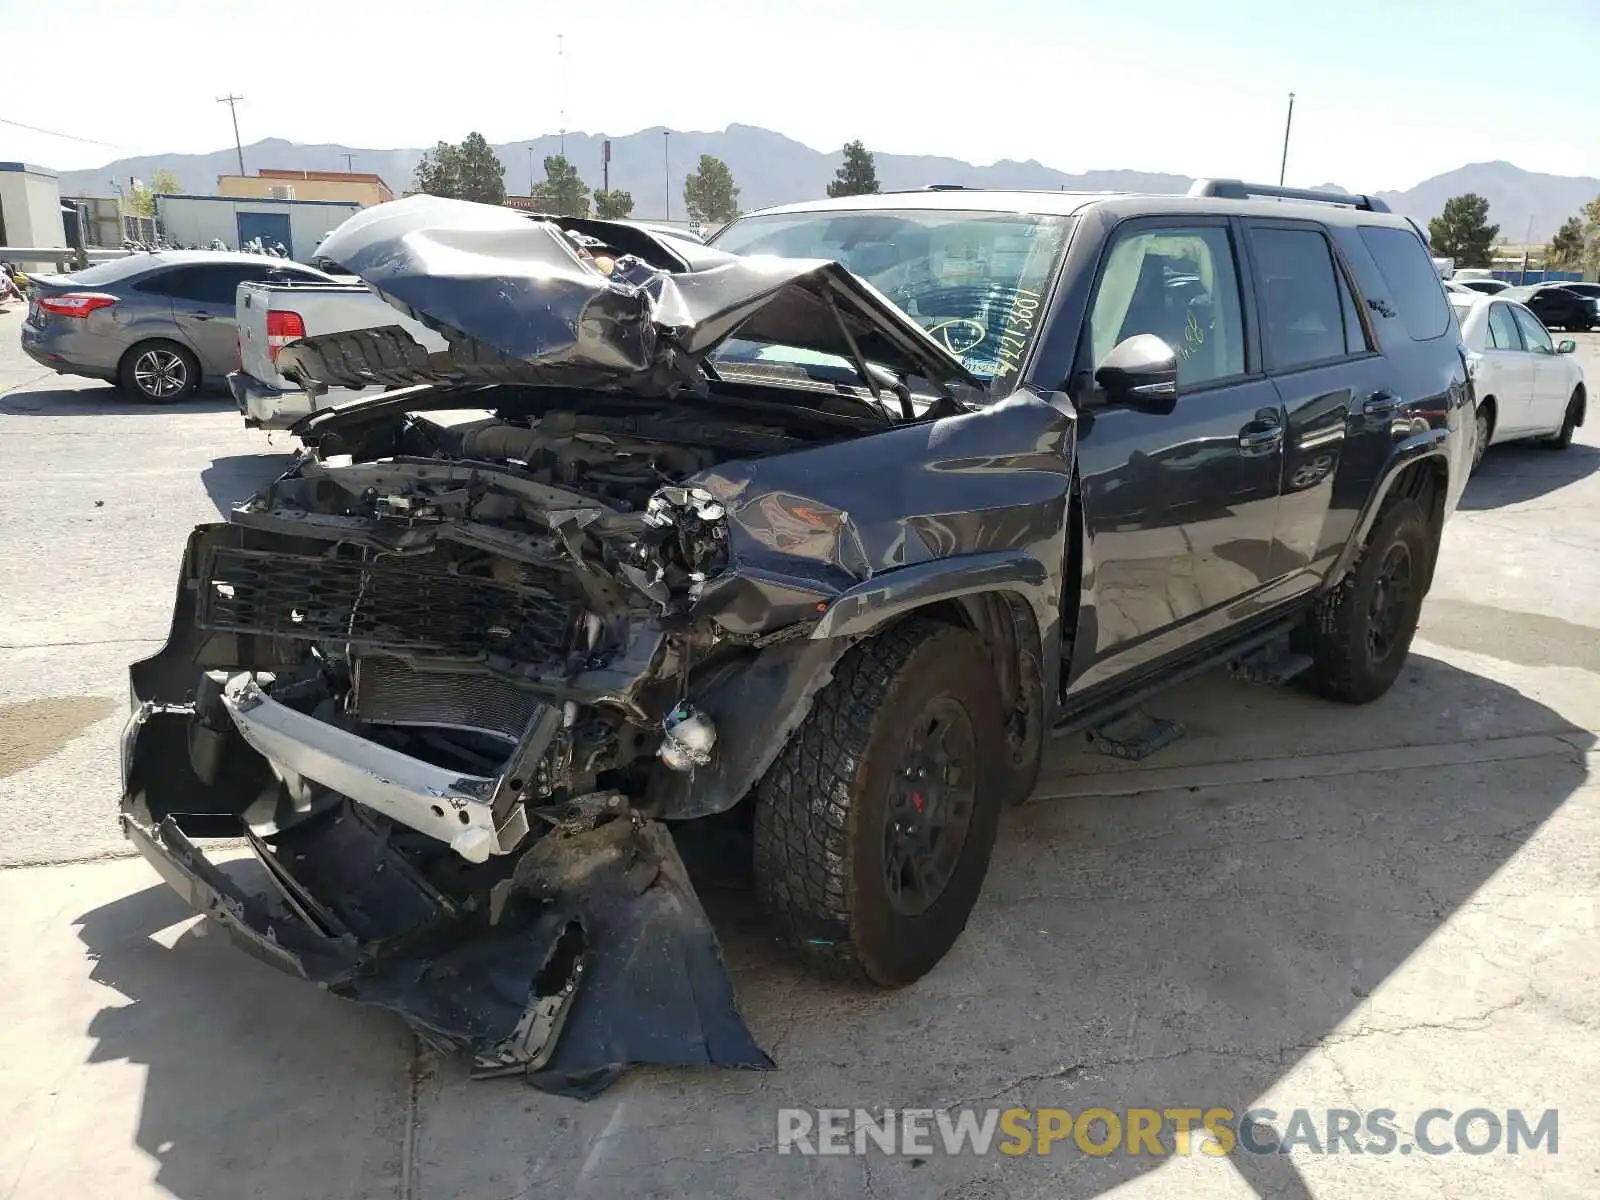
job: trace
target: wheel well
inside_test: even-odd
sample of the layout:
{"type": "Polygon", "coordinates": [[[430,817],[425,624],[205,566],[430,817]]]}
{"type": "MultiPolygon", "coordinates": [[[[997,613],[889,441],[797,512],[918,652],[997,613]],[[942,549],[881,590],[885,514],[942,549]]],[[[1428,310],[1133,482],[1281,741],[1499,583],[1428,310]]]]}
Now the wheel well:
{"type": "Polygon", "coordinates": [[[1424,586],[1425,590],[1431,586],[1438,547],[1442,532],[1449,481],[1447,468],[1442,458],[1431,456],[1409,465],[1400,472],[1385,497],[1384,509],[1399,500],[1408,499],[1416,501],[1422,509],[1428,523],[1434,554],[1428,563],[1424,586]]]}
{"type": "Polygon", "coordinates": [[[913,610],[904,619],[932,620],[965,628],[979,635],[995,669],[995,677],[1002,703],[1008,710],[1017,702],[1019,686],[1039,686],[1038,674],[1021,670],[1026,655],[1036,663],[1041,662],[1042,646],[1037,621],[1030,605],[1024,598],[1011,592],[995,591],[936,602],[913,610]]]}
{"type": "Polygon", "coordinates": [[[1489,431],[1492,438],[1497,422],[1497,403],[1494,395],[1489,395],[1482,398],[1478,403],[1478,408],[1487,412],[1489,420],[1489,431]]]}

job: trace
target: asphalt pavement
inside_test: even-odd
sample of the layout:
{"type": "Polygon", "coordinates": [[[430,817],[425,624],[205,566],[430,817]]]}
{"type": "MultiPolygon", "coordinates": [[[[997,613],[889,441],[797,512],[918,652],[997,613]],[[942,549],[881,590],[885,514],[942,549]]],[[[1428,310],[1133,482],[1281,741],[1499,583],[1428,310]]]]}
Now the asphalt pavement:
{"type": "MultiPolygon", "coordinates": [[[[785,958],[741,893],[708,896],[748,1021],[779,1067],[766,1073],[640,1069],[590,1103],[552,1098],[509,1080],[479,1082],[418,1046],[398,1020],[344,1003],[250,960],[195,920],[117,833],[116,737],[126,714],[125,666],[164,638],[184,536],[280,470],[290,444],[245,429],[225,396],[158,408],[40,370],[19,354],[16,310],[0,315],[0,920],[0,1194],[11,1200],[60,1197],[471,1200],[541,1196],[1033,1197],[1591,1197],[1600,1192],[1600,949],[1595,920],[1600,883],[1600,528],[1600,413],[1565,454],[1518,446],[1492,450],[1450,525],[1412,660],[1390,696],[1359,710],[1208,676],[1160,698],[1150,709],[1186,723],[1188,739],[1133,765],[1054,745],[1034,800],[1007,815],[983,897],[964,938],[932,975],[902,992],[870,993],[813,980],[785,958]],[[1559,1150],[1521,1153],[1396,1153],[1183,1154],[924,1154],[815,1156],[777,1153],[778,1109],[788,1108],[1180,1107],[1395,1110],[1402,1126],[1425,1109],[1559,1112],[1559,1150]]],[[[1588,378],[1600,381],[1600,334],[1579,338],[1588,378]]]]}

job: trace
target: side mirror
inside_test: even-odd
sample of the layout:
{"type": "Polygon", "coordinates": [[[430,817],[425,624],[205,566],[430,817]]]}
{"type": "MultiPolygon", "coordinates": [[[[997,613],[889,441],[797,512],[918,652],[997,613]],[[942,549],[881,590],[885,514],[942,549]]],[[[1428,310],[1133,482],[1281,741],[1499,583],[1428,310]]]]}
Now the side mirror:
{"type": "Polygon", "coordinates": [[[1115,346],[1095,372],[1094,380],[1105,393],[1108,403],[1125,405],[1155,415],[1168,415],[1174,410],[1177,397],[1177,361],[1175,351],[1161,338],[1152,334],[1138,334],[1124,340],[1115,346]]]}
{"type": "Polygon", "coordinates": [[[1561,341],[1556,348],[1558,354],[1570,354],[1575,352],[1577,348],[1575,340],[1567,339],[1561,341]]]}

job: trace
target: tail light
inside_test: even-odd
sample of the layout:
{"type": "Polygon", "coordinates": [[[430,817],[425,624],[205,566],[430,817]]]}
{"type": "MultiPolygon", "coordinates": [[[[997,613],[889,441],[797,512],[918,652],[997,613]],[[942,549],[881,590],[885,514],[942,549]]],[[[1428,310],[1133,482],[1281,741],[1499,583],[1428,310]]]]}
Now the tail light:
{"type": "Polygon", "coordinates": [[[305,325],[300,313],[284,310],[269,310],[267,314],[267,342],[269,359],[275,362],[282,348],[289,343],[306,335],[305,325]]]}
{"type": "Polygon", "coordinates": [[[92,312],[115,305],[116,297],[99,293],[66,293],[66,294],[41,297],[38,302],[39,309],[56,315],[84,319],[92,312]]]}

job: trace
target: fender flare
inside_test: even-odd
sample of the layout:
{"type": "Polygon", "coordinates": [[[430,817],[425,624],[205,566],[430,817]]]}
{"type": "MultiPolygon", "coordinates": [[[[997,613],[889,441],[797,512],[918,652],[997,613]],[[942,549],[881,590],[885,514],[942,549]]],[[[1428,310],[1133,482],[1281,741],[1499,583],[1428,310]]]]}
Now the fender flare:
{"type": "Polygon", "coordinates": [[[1447,489],[1452,485],[1448,450],[1449,430],[1440,428],[1413,435],[1395,445],[1365,503],[1349,538],[1339,554],[1325,582],[1325,590],[1336,587],[1352,569],[1396,483],[1405,472],[1418,463],[1436,460],[1447,476],[1447,489]]]}

